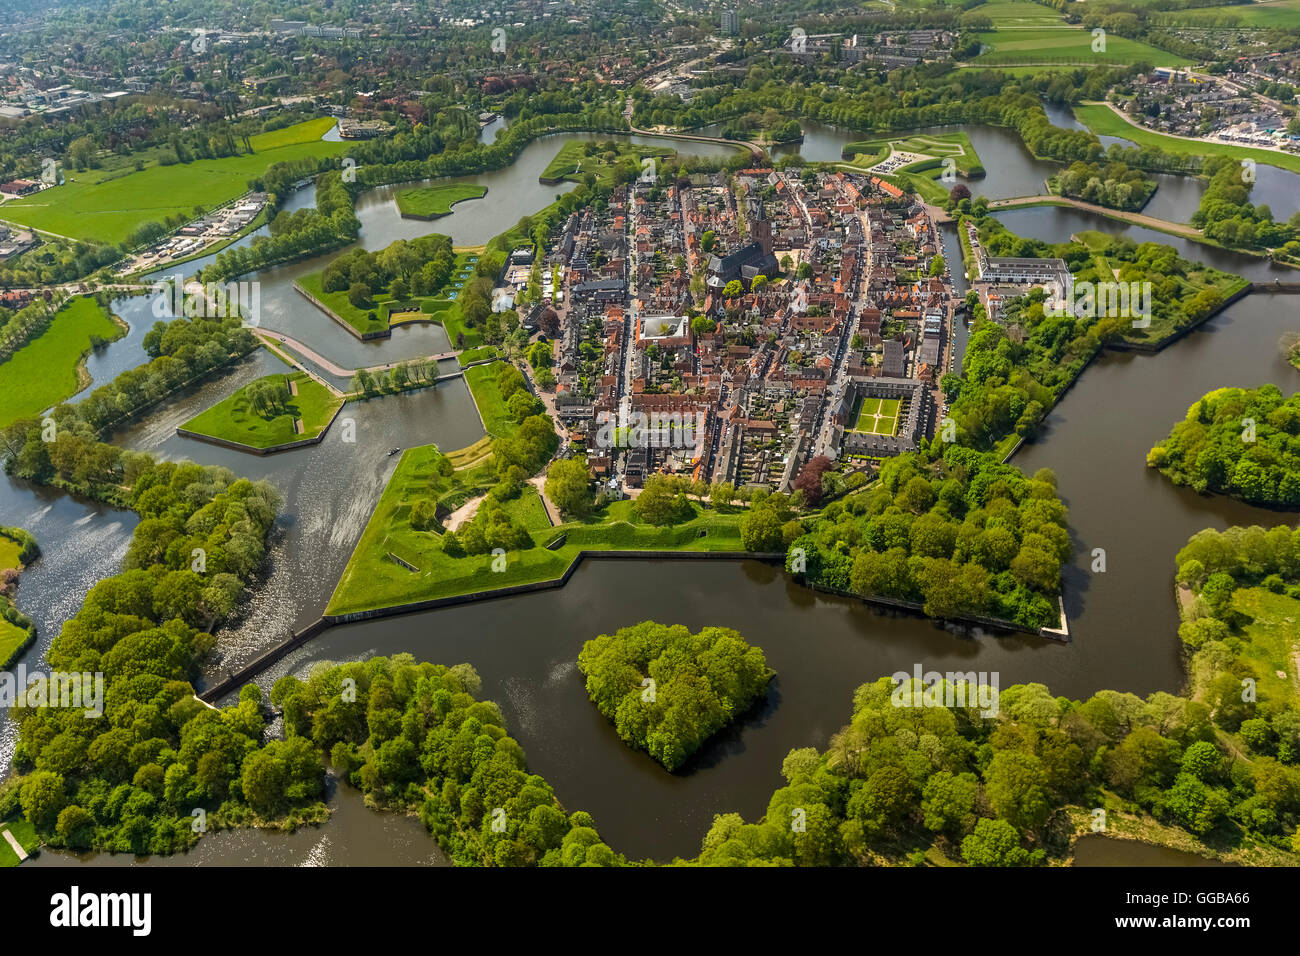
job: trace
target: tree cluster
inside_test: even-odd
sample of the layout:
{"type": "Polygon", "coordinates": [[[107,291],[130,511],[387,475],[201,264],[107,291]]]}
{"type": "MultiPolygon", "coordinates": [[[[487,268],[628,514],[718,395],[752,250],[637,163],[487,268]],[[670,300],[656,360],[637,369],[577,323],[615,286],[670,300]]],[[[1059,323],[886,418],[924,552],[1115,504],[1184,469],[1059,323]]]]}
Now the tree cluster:
{"type": "Polygon", "coordinates": [[[620,737],[632,747],[643,750],[671,771],[680,768],[707,740],[764,696],[774,672],[768,668],[762,650],[748,645],[734,629],[707,626],[694,635],[686,627],[646,621],[587,641],[578,655],[578,666],[586,678],[587,692],[601,714],[613,722],[620,737]]]}
{"type": "Polygon", "coordinates": [[[1150,450],[1146,462],[1177,484],[1189,486],[1202,493],[1211,492],[1230,495],[1258,505],[1291,508],[1300,506],[1300,394],[1285,398],[1279,388],[1271,384],[1255,389],[1227,388],[1209,393],[1189,409],[1186,418],[1175,425],[1169,436],[1150,450]]]}

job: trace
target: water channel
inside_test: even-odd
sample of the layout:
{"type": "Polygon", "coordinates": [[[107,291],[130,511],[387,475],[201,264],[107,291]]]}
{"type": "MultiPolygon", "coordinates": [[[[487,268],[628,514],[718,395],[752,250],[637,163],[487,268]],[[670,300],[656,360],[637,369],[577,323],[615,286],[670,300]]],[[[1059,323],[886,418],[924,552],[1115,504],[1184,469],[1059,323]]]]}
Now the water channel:
{"type": "MultiPolygon", "coordinates": [[[[1256,294],[1158,355],[1111,354],[1097,360],[1049,417],[1041,434],[1013,459],[1025,471],[1053,467],[1067,504],[1076,553],[1064,576],[1073,642],[957,634],[920,618],[882,613],[857,602],[813,594],[766,564],[729,561],[602,561],[585,563],[563,590],[333,628],[259,678],[265,688],[283,673],[302,673],[314,663],[405,652],[440,663],[471,662],[529,756],[530,769],[548,778],[566,807],[591,811],[606,841],[633,858],[694,855],[714,813],[737,811],[755,820],[780,781],[780,761],[792,747],[822,747],[849,716],[853,687],[920,662],[926,669],[997,672],[1002,685],[1037,680],[1072,698],[1109,688],[1141,694],[1181,689],[1183,678],[1172,593],[1173,556],[1191,534],[1204,526],[1281,523],[1283,516],[1176,488],[1144,466],[1146,452],[1203,392],[1221,386],[1295,382],[1275,343],[1283,332],[1300,327],[1289,301],[1256,294]],[[674,775],[624,745],[587,700],[574,660],[585,639],[647,618],[734,627],[765,651],[778,677],[767,702],[710,745],[674,775]],[[1091,574],[1092,550],[1106,548],[1107,573],[1091,574]]],[[[358,427],[355,446],[334,441],[263,458],[178,437],[174,426],[279,364],[259,352],[113,435],[113,442],[172,458],[189,458],[276,483],[285,497],[267,575],[240,626],[222,633],[209,679],[250,658],[320,613],[396,461],[387,449],[430,442],[457,449],[483,433],[463,382],[347,406],[358,427]]],[[[114,572],[125,553],[137,516],[6,478],[0,479],[0,516],[37,534],[45,555],[24,573],[17,600],[38,623],[41,641],[24,659],[31,668],[93,582],[114,572]]],[[[343,786],[333,797],[337,815],[326,827],[292,837],[257,833],[213,834],[181,863],[291,863],[306,860],[324,840],[333,851],[404,864],[434,861],[433,843],[419,844],[418,821],[366,812],[355,793],[343,786]]],[[[437,350],[436,336],[362,345],[292,292],[291,277],[322,267],[324,259],[263,272],[264,326],[298,337],[339,365],[373,364],[437,350]]],[[[450,233],[457,244],[478,244],[554,198],[536,179],[565,137],[532,143],[510,169],[484,175],[496,204],[468,203],[421,230],[450,233]]],[[[1247,274],[1272,275],[1265,263],[1228,254],[1070,209],[1038,207],[1002,213],[1011,228],[1058,242],[1087,227],[1178,245],[1181,253],[1247,274]]],[[[1009,130],[970,129],[990,175],[979,186],[1016,196],[1049,166],[1032,159],[1009,130]]],[[[97,382],[140,360],[138,324],[153,324],[146,298],[114,304],[133,331],[94,358],[97,382]]],[[[395,214],[390,193],[376,191],[359,202],[363,246],[376,249],[413,228],[395,214]]],[[[7,768],[14,740],[0,716],[0,767],[7,768]]],[[[77,862],[75,857],[46,852],[42,864],[77,862]]],[[[944,247],[954,263],[961,261],[950,229],[944,247]]],[[[85,865],[132,862],[100,854],[85,865]]]]}

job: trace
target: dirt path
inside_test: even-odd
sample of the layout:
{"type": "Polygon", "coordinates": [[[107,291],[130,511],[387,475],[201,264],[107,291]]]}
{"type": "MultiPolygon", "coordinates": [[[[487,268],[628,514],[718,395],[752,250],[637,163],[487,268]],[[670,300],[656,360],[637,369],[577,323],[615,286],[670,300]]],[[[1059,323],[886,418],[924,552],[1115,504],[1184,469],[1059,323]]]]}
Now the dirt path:
{"type": "Polygon", "coordinates": [[[545,491],[545,477],[540,475],[529,478],[528,483],[536,488],[546,510],[548,518],[553,526],[560,524],[560,509],[550,500],[545,491]]]}
{"type": "Polygon", "coordinates": [[[448,516],[444,526],[449,530],[457,531],[466,523],[472,519],[487,495],[479,495],[468,500],[448,516]]]}
{"type": "Polygon", "coordinates": [[[990,209],[1012,207],[1045,203],[1067,205],[1106,216],[1192,239],[1202,239],[1201,230],[1187,224],[1174,222],[1138,213],[1115,209],[1071,198],[1049,194],[1002,199],[990,201],[988,205],[990,209]]]}
{"type": "MultiPolygon", "coordinates": [[[[299,341],[281,333],[258,329],[253,329],[254,333],[259,339],[291,347],[303,356],[332,374],[341,377],[351,377],[358,369],[344,368],[332,362],[299,341]]],[[[410,361],[439,361],[455,357],[457,352],[451,351],[422,357],[410,361]]],[[[395,365],[404,363],[389,363],[365,367],[359,370],[374,372],[391,369],[395,365]]]]}

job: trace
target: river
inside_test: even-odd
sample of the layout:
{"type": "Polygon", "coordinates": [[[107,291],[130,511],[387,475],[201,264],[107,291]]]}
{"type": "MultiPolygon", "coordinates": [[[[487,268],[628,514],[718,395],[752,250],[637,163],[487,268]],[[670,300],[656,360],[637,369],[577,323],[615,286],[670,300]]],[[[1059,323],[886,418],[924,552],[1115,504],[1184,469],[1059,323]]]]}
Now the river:
{"type": "MultiPolygon", "coordinates": [[[[725,561],[602,561],[583,564],[564,589],[330,629],[258,679],[267,688],[282,673],[303,673],[313,662],[406,652],[441,663],[471,662],[529,756],[530,769],[547,777],[568,809],[589,809],[610,844],[636,858],[694,855],[714,813],[736,811],[757,819],[780,780],[780,761],[792,747],[821,747],[849,717],[854,686],[920,663],[925,669],[998,672],[1000,684],[1041,680],[1057,693],[1080,699],[1099,689],[1177,692],[1184,682],[1171,589],[1174,553],[1199,527],[1278,522],[1269,512],[1177,489],[1145,467],[1145,453],[1204,391],[1225,385],[1289,380],[1276,340],[1298,324],[1275,298],[1252,296],[1157,356],[1108,354],[1089,368],[1014,462],[1025,470],[1053,467],[1068,505],[1076,552],[1064,575],[1073,642],[956,634],[920,618],[882,613],[860,603],[811,593],[766,564],[725,561]],[[589,703],[574,661],[584,640],[646,618],[734,627],[765,651],[778,676],[765,705],[712,743],[675,775],[625,746],[589,703]],[[1096,547],[1106,548],[1107,572],[1089,571],[1096,547]]],[[[230,467],[239,474],[273,481],[287,498],[273,538],[268,576],[240,625],[222,633],[211,678],[248,659],[320,613],[393,467],[388,448],[433,442],[452,449],[471,443],[483,433],[463,382],[347,406],[358,427],[356,445],[341,445],[334,430],[321,445],[262,458],[178,437],[174,426],[278,364],[259,352],[112,436],[123,446],[230,467]]],[[[93,582],[115,571],[125,551],[137,516],[5,478],[0,482],[3,521],[32,529],[46,554],[23,575],[18,601],[38,622],[41,641],[25,659],[31,668],[93,582]]],[[[321,841],[406,862],[422,862],[405,855],[410,833],[372,820],[411,820],[350,813],[346,787],[333,822],[300,838],[246,832],[210,835],[184,863],[297,862],[321,841]]],[[[262,272],[263,325],[302,339],[339,365],[373,364],[437,350],[431,331],[363,346],[291,291],[291,278],[322,266],[323,259],[262,272]]],[[[476,244],[550,201],[556,192],[535,182],[564,137],[533,143],[509,170],[496,171],[486,200],[459,205],[452,215],[420,229],[449,233],[458,245],[476,244]]],[[[1228,254],[1070,209],[1043,207],[1001,213],[1012,228],[1058,241],[1083,228],[1106,229],[1177,245],[1182,254],[1220,264],[1228,254]]],[[[1008,131],[980,127],[969,131],[990,174],[979,186],[1017,195],[1043,170],[1008,131]]],[[[133,330],[94,358],[97,381],[140,358],[138,325],[153,324],[147,298],[114,304],[133,330]]],[[[376,249],[410,229],[382,190],[362,200],[363,246],[376,249]]],[[[0,723],[0,756],[7,767],[13,735],[0,723]]],[[[1267,270],[1266,262],[1235,257],[1236,271],[1267,270]]],[[[945,250],[956,264],[955,235],[945,230],[945,250]]],[[[89,866],[122,861],[100,855],[89,866]]],[[[71,859],[46,852],[44,863],[71,859]]]]}

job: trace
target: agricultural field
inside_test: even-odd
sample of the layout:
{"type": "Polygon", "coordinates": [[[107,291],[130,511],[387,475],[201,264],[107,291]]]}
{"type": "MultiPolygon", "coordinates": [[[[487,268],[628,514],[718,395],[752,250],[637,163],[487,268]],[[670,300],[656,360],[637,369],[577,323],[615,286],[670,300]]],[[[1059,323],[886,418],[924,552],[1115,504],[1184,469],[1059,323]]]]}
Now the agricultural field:
{"type": "Polygon", "coordinates": [[[972,13],[990,18],[998,28],[1009,26],[1019,27],[1058,24],[1063,22],[1061,15],[1053,9],[1029,0],[1005,0],[1005,2],[995,2],[982,4],[972,9],[972,13]]]}
{"type": "Polygon", "coordinates": [[[1189,64],[1189,60],[1141,42],[1113,35],[1107,36],[1105,52],[1094,52],[1092,33],[1080,27],[1061,25],[1055,26],[1001,29],[976,35],[986,49],[970,63],[977,66],[1075,63],[1086,66],[1106,64],[1126,65],[1139,61],[1149,62],[1156,66],[1179,66],[1189,64]]]}
{"type": "Polygon", "coordinates": [[[69,398],[89,385],[90,379],[83,362],[97,341],[107,342],[120,337],[124,331],[94,299],[88,296],[73,299],[60,309],[44,332],[0,364],[0,427],[5,427],[20,419],[33,416],[69,398]]]}
{"type": "Polygon", "coordinates": [[[395,200],[401,215],[406,218],[431,220],[450,214],[454,205],[459,202],[481,198],[487,191],[487,187],[472,184],[458,183],[442,183],[434,185],[409,189],[397,193],[395,200]]]}
{"type": "Polygon", "coordinates": [[[274,164],[344,152],[349,144],[321,140],[336,122],[331,118],[320,118],[250,138],[255,152],[231,157],[162,165],[155,159],[141,171],[64,171],[65,183],[0,205],[0,218],[61,237],[113,245],[120,244],[140,225],[178,214],[191,215],[198,206],[208,211],[247,192],[249,182],[274,164]]]}
{"type": "Polygon", "coordinates": [[[343,403],[343,397],[333,392],[304,372],[295,372],[285,375],[265,376],[243,387],[230,396],[181,425],[186,431],[259,449],[317,437],[326,429],[343,403]],[[260,385],[277,380],[285,382],[290,390],[290,397],[283,407],[261,410],[255,407],[252,397],[260,385]]]}
{"type": "Polygon", "coordinates": [[[852,430],[865,433],[892,437],[897,431],[901,400],[895,399],[865,397],[858,400],[858,406],[853,417],[852,430]]]}
{"type": "Polygon", "coordinates": [[[1204,21],[1225,18],[1235,18],[1244,27],[1255,28],[1300,29],[1300,0],[1260,0],[1260,2],[1170,11],[1159,15],[1159,22],[1195,26],[1204,21]]]}
{"type": "Polygon", "coordinates": [[[1074,116],[1095,134],[1123,137],[1143,146],[1156,146],[1168,152],[1209,156],[1227,155],[1242,159],[1251,158],[1260,163],[1300,173],[1300,155],[1234,144],[1188,139],[1170,136],[1134,125],[1104,103],[1084,103],[1073,106],[1074,116]]]}

